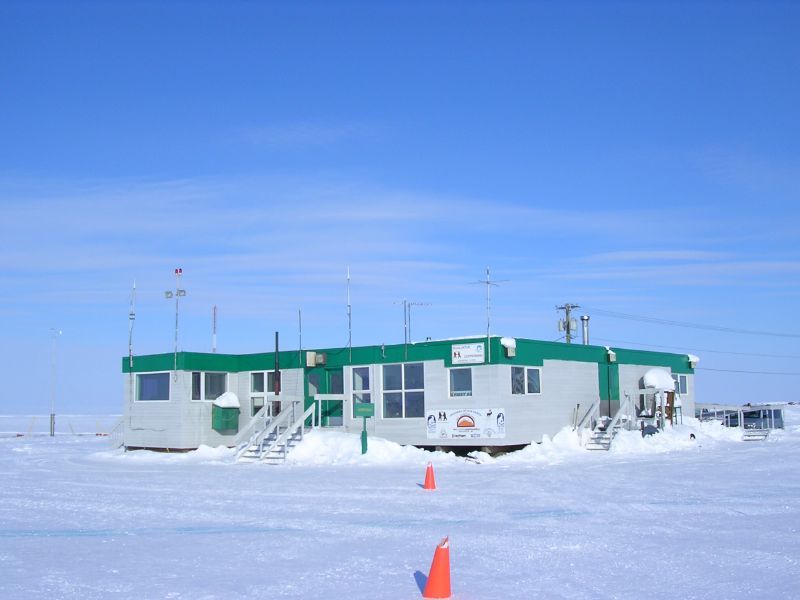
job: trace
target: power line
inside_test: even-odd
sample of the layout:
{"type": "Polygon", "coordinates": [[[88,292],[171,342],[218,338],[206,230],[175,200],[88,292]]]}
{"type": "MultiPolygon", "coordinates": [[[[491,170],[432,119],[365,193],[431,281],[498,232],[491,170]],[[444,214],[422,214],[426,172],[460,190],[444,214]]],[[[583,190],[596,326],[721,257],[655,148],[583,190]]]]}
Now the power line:
{"type": "MultiPolygon", "coordinates": [[[[800,355],[771,354],[767,353],[753,353],[715,350],[709,349],[692,349],[694,353],[703,352],[723,354],[743,356],[749,356],[767,358],[800,358],[800,355]]],[[[649,344],[632,341],[614,340],[606,338],[594,338],[600,341],[623,344],[629,344],[648,347],[671,349],[678,349],[685,350],[685,347],[677,346],[649,344]]]]}
{"type": "Polygon", "coordinates": [[[673,326],[695,329],[732,333],[790,338],[800,338],[800,334],[761,331],[711,325],[691,323],[658,318],[617,312],[593,308],[583,307],[589,312],[614,318],[624,319],[673,326]]]}
{"type": "Polygon", "coordinates": [[[719,369],[703,367],[698,367],[694,370],[700,370],[720,372],[747,374],[772,375],[791,376],[800,376],[800,372],[780,372],[758,371],[741,370],[727,369],[719,369]]]}

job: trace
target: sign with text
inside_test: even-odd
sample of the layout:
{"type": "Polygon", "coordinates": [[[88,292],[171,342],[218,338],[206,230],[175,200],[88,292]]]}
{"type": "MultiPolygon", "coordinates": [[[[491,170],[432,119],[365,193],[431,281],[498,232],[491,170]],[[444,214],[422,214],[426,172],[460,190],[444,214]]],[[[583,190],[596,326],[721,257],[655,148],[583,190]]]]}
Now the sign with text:
{"type": "Polygon", "coordinates": [[[454,344],[452,347],[452,364],[470,364],[483,363],[485,359],[484,354],[485,343],[458,344],[454,344]]]}
{"type": "Polygon", "coordinates": [[[505,419],[505,411],[501,408],[472,408],[468,409],[446,410],[427,410],[426,415],[427,439],[460,440],[502,438],[506,438],[505,419]]]}
{"type": "Polygon", "coordinates": [[[374,417],[375,411],[375,405],[371,403],[356,403],[354,406],[354,417],[374,417]]]}

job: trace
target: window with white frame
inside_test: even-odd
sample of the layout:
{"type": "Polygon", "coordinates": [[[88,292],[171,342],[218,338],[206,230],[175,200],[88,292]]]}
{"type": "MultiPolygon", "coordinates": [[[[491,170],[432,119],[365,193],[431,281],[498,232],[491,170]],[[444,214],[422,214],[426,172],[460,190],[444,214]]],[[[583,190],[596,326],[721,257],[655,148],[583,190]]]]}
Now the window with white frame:
{"type": "Polygon", "coordinates": [[[251,410],[251,415],[254,416],[263,408],[265,400],[265,378],[263,372],[252,372],[250,375],[250,388],[251,410]]]}
{"type": "Polygon", "coordinates": [[[328,378],[329,393],[334,394],[344,394],[344,384],[343,369],[340,369],[327,370],[328,378]]]}
{"type": "Polygon", "coordinates": [[[166,372],[164,373],[147,373],[137,374],[136,379],[137,384],[136,397],[137,401],[170,401],[170,373],[166,372]]]}
{"type": "Polygon", "coordinates": [[[204,372],[192,372],[191,397],[192,401],[202,401],[200,400],[212,401],[217,399],[221,395],[227,391],[227,373],[204,372]]]}
{"type": "Polygon", "coordinates": [[[680,394],[684,395],[688,393],[688,379],[686,375],[682,375],[672,374],[672,377],[675,382],[675,391],[680,394]]]}
{"type": "Polygon", "coordinates": [[[472,396],[472,368],[451,368],[449,377],[450,381],[450,396],[455,397],[472,396]]]}
{"type": "Polygon", "coordinates": [[[250,372],[250,388],[251,410],[253,416],[264,406],[266,396],[270,395],[274,395],[274,371],[267,372],[250,372]]]}
{"type": "Polygon", "coordinates": [[[352,388],[353,392],[352,396],[353,402],[353,416],[355,416],[355,404],[372,403],[371,396],[370,375],[370,371],[369,367],[352,367],[352,388]]]}
{"type": "Polygon", "coordinates": [[[511,366],[511,384],[512,394],[541,394],[541,386],[540,369],[538,368],[511,366]]]}
{"type": "Polygon", "coordinates": [[[383,365],[383,418],[411,418],[424,416],[424,363],[407,363],[403,364],[383,365]]]}
{"type": "Polygon", "coordinates": [[[206,372],[204,382],[204,399],[213,401],[226,392],[227,377],[227,373],[216,373],[206,372]]]}

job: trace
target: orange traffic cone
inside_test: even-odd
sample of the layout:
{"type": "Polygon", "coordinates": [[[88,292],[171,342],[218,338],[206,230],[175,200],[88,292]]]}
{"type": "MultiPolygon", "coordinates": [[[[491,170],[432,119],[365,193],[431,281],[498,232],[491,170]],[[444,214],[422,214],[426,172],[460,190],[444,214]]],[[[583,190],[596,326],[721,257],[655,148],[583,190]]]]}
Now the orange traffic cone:
{"type": "Polygon", "coordinates": [[[429,490],[435,490],[436,486],[432,462],[429,462],[427,466],[424,484],[422,489],[429,490]]]}
{"type": "Polygon", "coordinates": [[[451,597],[450,573],[449,544],[449,538],[445,537],[436,548],[425,588],[423,592],[423,598],[444,599],[451,597]]]}

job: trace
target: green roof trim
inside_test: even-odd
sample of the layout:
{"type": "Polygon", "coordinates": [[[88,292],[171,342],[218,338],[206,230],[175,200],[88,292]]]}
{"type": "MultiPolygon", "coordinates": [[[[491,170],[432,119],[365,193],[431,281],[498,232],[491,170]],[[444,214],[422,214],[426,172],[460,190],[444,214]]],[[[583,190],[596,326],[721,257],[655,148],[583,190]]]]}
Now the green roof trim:
{"type": "MultiPolygon", "coordinates": [[[[311,351],[325,355],[325,368],[331,368],[355,365],[441,360],[447,368],[452,366],[452,345],[487,342],[485,337],[470,338],[428,341],[408,344],[381,345],[320,349],[288,350],[280,351],[280,368],[287,369],[305,367],[305,353],[311,351]]],[[[607,347],[544,341],[516,338],[516,356],[509,358],[499,336],[492,336],[489,345],[491,364],[512,364],[542,366],[544,360],[559,360],[609,364],[607,347]]],[[[211,353],[177,352],[177,368],[182,371],[210,371],[233,372],[274,370],[275,352],[239,355],[211,353]]],[[[674,373],[691,374],[695,372],[689,364],[688,355],[617,348],[611,348],[616,354],[616,364],[631,364],[667,367],[674,373]]],[[[173,371],[176,357],[173,353],[134,356],[132,369],[127,356],[122,359],[122,372],[173,371]]],[[[603,390],[604,378],[616,378],[601,368],[600,390],[603,390]]],[[[618,381],[618,369],[614,371],[618,381]]]]}

